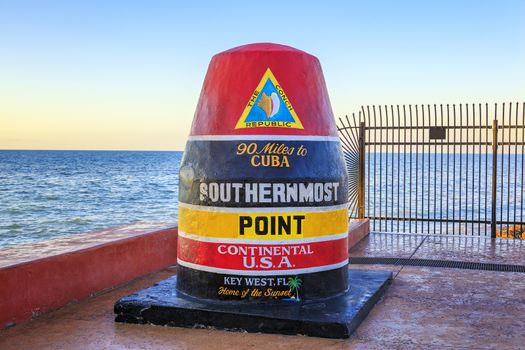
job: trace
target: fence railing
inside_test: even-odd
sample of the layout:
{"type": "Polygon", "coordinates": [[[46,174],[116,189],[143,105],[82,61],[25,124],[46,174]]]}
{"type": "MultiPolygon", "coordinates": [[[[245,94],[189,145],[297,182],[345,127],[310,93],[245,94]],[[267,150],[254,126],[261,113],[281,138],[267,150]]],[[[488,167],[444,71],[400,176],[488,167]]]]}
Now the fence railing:
{"type": "Polygon", "coordinates": [[[523,222],[524,200],[525,103],[490,104],[363,106],[358,113],[340,120],[339,131],[349,175],[350,195],[350,214],[355,217],[367,217],[371,219],[372,230],[379,231],[448,234],[495,235],[497,231],[509,233],[509,228],[520,228],[523,222]]]}

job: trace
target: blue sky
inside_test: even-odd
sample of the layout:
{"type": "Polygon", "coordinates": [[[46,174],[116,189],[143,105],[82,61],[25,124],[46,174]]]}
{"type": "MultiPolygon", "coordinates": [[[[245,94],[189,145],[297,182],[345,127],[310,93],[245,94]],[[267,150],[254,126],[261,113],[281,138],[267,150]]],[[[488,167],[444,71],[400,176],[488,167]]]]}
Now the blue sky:
{"type": "Polygon", "coordinates": [[[525,1],[251,1],[48,1],[0,0],[0,149],[120,149],[183,150],[209,59],[216,53],[239,45],[256,42],[275,42],[299,48],[318,57],[323,67],[334,112],[338,116],[354,112],[363,104],[490,102],[524,101],[525,92],[525,1]]]}

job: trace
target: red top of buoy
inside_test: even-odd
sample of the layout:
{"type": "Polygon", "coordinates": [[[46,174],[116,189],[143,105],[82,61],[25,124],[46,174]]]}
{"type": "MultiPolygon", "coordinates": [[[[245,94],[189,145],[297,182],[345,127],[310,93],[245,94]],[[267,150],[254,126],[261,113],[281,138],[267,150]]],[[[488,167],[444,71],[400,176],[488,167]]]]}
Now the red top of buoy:
{"type": "Polygon", "coordinates": [[[269,43],[260,43],[237,47],[215,55],[210,62],[195,114],[190,135],[292,135],[337,136],[337,131],[319,59],[307,53],[288,46],[269,43]]]}

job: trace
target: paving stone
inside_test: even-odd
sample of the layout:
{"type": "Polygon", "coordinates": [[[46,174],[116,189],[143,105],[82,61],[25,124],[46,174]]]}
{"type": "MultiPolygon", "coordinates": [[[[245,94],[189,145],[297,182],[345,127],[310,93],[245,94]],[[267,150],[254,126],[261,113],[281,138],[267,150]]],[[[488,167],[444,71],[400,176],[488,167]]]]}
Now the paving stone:
{"type": "Polygon", "coordinates": [[[492,241],[490,237],[454,236],[445,236],[430,236],[422,243],[413,256],[414,259],[425,259],[475,262],[504,264],[525,265],[525,241],[516,239],[507,239],[497,238],[492,241]]]}
{"type": "Polygon", "coordinates": [[[426,236],[422,235],[394,234],[388,233],[371,232],[368,236],[364,238],[355,246],[349,252],[350,257],[384,257],[409,258],[416,250],[426,236]]]}

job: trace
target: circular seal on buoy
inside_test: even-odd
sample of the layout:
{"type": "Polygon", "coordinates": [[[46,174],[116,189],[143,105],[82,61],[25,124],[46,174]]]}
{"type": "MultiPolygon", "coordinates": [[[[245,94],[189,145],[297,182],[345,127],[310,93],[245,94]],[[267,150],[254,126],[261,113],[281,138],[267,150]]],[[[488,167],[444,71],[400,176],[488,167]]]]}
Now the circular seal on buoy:
{"type": "Polygon", "coordinates": [[[287,46],[266,43],[242,46],[218,54],[211,59],[199,100],[180,170],[177,290],[191,296],[209,299],[272,302],[296,302],[334,296],[345,292],[348,287],[348,181],[341,147],[320,64],[314,56],[287,46]]]}

